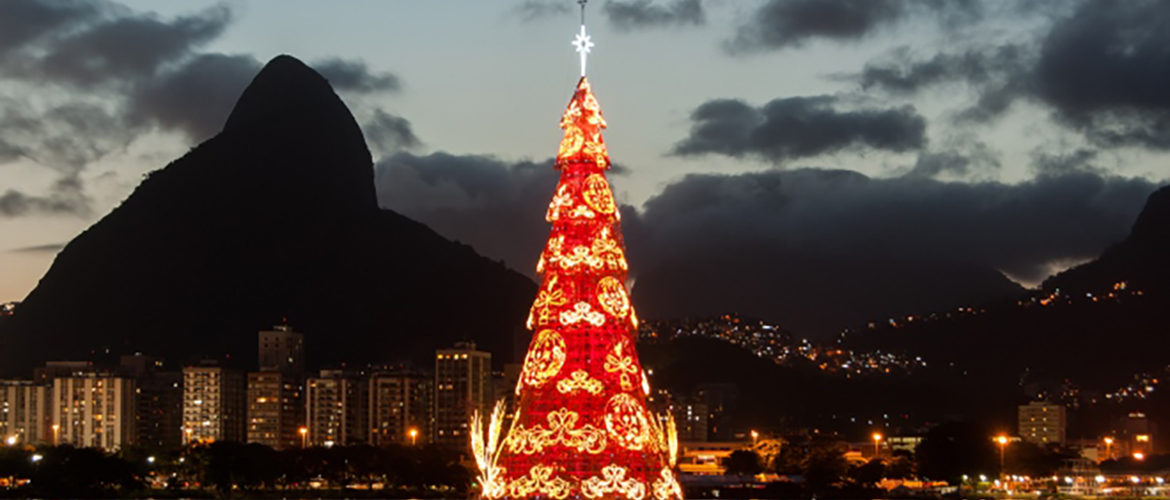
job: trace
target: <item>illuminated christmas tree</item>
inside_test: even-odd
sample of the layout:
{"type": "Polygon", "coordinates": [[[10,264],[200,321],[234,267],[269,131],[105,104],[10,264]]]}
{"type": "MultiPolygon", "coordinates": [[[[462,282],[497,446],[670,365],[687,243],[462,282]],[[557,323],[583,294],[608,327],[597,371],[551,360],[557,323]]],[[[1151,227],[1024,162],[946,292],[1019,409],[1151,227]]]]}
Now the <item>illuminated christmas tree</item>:
{"type": "Polygon", "coordinates": [[[582,76],[560,123],[565,132],[555,163],[562,175],[545,217],[553,227],[536,269],[544,277],[526,325],[534,332],[516,389],[517,403],[513,418],[506,424],[502,402],[486,423],[477,414],[472,421],[472,446],[479,468],[483,498],[570,498],[681,499],[681,490],[672,472],[677,448],[673,420],[652,414],[645,405],[650,386],[635,351],[637,320],[625,286],[628,270],[619,222],[621,218],[604,171],[611,167],[601,132],[607,126],[585,75],[585,57],[592,45],[583,25],[574,43],[581,55],[582,76]]]}

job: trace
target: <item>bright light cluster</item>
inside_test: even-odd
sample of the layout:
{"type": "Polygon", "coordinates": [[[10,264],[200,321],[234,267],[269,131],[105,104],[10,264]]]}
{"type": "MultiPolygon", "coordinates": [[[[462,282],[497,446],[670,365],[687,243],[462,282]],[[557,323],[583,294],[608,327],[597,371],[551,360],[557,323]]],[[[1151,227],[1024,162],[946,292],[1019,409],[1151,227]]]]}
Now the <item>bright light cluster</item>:
{"type": "Polygon", "coordinates": [[[634,349],[638,321],[625,284],[628,270],[620,228],[620,214],[604,172],[610,164],[601,132],[606,124],[588,83],[583,77],[560,123],[565,132],[556,161],[561,177],[545,216],[553,227],[537,266],[544,279],[531,308],[526,325],[534,332],[516,389],[517,405],[509,425],[502,423],[506,409],[499,405],[487,423],[478,414],[472,421],[472,445],[479,471],[482,498],[624,498],[628,500],[681,500],[681,489],[672,471],[678,446],[673,419],[651,413],[645,405],[650,384],[634,349]]]}

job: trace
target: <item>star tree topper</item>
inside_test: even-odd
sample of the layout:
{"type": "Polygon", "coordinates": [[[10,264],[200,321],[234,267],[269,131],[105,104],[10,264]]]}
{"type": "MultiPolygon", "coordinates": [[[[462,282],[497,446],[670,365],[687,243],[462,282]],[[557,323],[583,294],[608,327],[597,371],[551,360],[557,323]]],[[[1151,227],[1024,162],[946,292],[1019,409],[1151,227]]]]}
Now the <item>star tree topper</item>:
{"type": "Polygon", "coordinates": [[[586,0],[580,0],[577,2],[581,5],[582,11],[582,21],[580,31],[571,43],[579,54],[580,59],[581,75],[583,78],[586,74],[586,69],[587,55],[595,45],[591,40],[587,33],[584,18],[584,12],[586,0]]]}

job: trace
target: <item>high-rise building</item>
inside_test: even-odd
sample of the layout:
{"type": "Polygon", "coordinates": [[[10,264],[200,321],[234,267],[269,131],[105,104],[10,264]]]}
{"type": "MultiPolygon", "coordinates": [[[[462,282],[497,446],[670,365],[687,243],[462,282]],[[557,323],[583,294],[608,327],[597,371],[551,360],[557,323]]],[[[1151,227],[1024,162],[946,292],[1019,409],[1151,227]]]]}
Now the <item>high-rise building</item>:
{"type": "Polygon", "coordinates": [[[88,373],[54,378],[51,399],[54,405],[52,423],[55,442],[62,444],[68,444],[78,447],[95,447],[110,451],[135,443],[135,392],[134,379],[106,374],[88,373]]]}
{"type": "Polygon", "coordinates": [[[137,404],[136,423],[137,438],[136,443],[141,446],[168,449],[183,445],[183,376],[181,372],[168,371],[147,374],[136,379],[137,404]]]}
{"type": "Polygon", "coordinates": [[[1022,440],[1041,445],[1055,444],[1063,445],[1065,441],[1067,424],[1065,406],[1058,404],[1052,404],[1044,402],[1032,402],[1018,407],[1018,432],[1022,440]]]}
{"type": "Polygon", "coordinates": [[[489,352],[477,350],[474,342],[457,342],[453,348],[439,349],[436,353],[434,387],[434,405],[435,425],[434,442],[446,449],[466,454],[470,453],[469,421],[474,412],[478,411],[482,415],[490,414],[494,403],[494,390],[491,373],[491,356],[489,352]]]}
{"type": "Polygon", "coordinates": [[[182,418],[183,400],[182,373],[177,371],[165,371],[162,358],[137,354],[121,356],[119,370],[121,374],[135,379],[136,397],[136,445],[144,447],[167,449],[177,447],[183,444],[182,418]]]}
{"type": "Polygon", "coordinates": [[[248,373],[247,390],[247,420],[247,442],[258,443],[277,449],[285,449],[302,446],[302,438],[299,431],[303,415],[301,403],[301,381],[297,376],[277,371],[263,371],[248,373]]]}
{"type": "Polygon", "coordinates": [[[366,442],[368,438],[367,420],[368,382],[363,377],[340,370],[321,370],[319,377],[309,377],[305,383],[305,424],[308,430],[308,443],[313,446],[347,445],[366,442]]]}
{"type": "Polygon", "coordinates": [[[376,446],[391,444],[424,444],[433,441],[434,421],[434,398],[433,380],[430,376],[406,366],[382,367],[370,376],[368,390],[368,409],[369,443],[376,446]]]}
{"type": "Polygon", "coordinates": [[[2,380],[0,384],[0,441],[4,442],[37,444],[36,443],[50,442],[51,437],[49,433],[51,416],[50,386],[38,384],[25,380],[2,380]]]}
{"type": "Polygon", "coordinates": [[[183,369],[183,411],[182,422],[184,443],[223,441],[243,441],[245,437],[246,392],[244,374],[239,371],[206,362],[197,366],[188,366],[183,369]]]}
{"type": "Polygon", "coordinates": [[[259,331],[258,339],[259,371],[276,371],[288,374],[300,375],[304,373],[304,334],[294,332],[289,325],[275,325],[272,330],[259,331]]]}

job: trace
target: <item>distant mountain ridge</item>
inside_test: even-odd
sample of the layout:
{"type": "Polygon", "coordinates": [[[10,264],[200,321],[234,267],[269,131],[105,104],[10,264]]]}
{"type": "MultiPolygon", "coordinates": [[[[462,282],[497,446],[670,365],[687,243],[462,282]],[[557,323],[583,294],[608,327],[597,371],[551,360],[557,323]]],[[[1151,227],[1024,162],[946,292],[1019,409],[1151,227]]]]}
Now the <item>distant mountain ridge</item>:
{"type": "Polygon", "coordinates": [[[662,262],[639,274],[632,297],[642,316],[649,318],[701,317],[731,312],[769,319],[800,335],[824,339],[868,321],[1024,295],[1024,289],[993,269],[961,262],[918,262],[816,254],[771,246],[728,248],[720,257],[704,261],[662,262]]]}
{"type": "Polygon", "coordinates": [[[982,304],[969,313],[934,314],[938,319],[926,320],[926,311],[919,311],[921,321],[891,325],[882,324],[850,335],[849,345],[854,348],[904,351],[923,356],[933,365],[952,363],[976,377],[1001,377],[1018,384],[1034,381],[1038,384],[1055,384],[1067,378],[1076,384],[1117,385],[1139,371],[1161,372],[1170,365],[1165,353],[1170,347],[1166,314],[1170,304],[1170,187],[1163,187],[1151,194],[1127,238],[1111,247],[1097,259],[1054,276],[1043,284],[1043,289],[1019,300],[1005,300],[982,304]]]}
{"type": "Polygon", "coordinates": [[[1069,290],[1082,291],[1100,289],[1118,281],[1128,281],[1141,288],[1156,290],[1170,289],[1170,186],[1164,186],[1151,194],[1135,222],[1128,237],[1107,249],[1100,257],[1092,261],[1065,271],[1046,280],[1042,287],[1046,289],[1062,288],[1069,290]]]}
{"type": "Polygon", "coordinates": [[[163,355],[179,363],[198,356],[232,355],[247,366],[255,362],[256,332],[286,318],[295,330],[306,332],[310,365],[407,359],[427,363],[435,348],[466,337],[502,357],[512,352],[513,332],[521,328],[536,287],[529,279],[475,253],[470,247],[446,240],[423,225],[376,205],[371,157],[356,121],[323,77],[291,56],[279,56],[268,63],[244,92],[221,133],[146,178],[123,203],[68,244],[0,333],[0,366],[4,372],[25,375],[31,367],[49,359],[83,358],[105,349],[163,355]]]}

